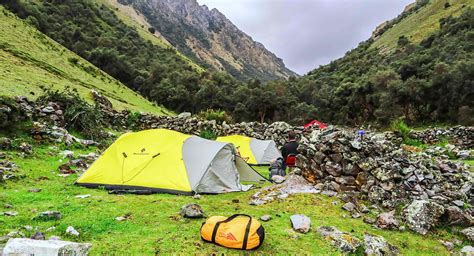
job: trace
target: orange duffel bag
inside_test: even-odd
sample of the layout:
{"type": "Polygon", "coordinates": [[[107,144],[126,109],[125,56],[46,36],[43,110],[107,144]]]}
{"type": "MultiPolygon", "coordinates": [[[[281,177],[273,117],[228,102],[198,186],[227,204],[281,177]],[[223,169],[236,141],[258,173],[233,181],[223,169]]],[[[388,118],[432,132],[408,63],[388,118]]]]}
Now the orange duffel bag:
{"type": "Polygon", "coordinates": [[[257,219],[255,219],[248,215],[242,214],[235,214],[228,218],[221,216],[213,216],[208,218],[201,228],[201,236],[204,241],[214,243],[229,248],[247,250],[256,249],[263,243],[264,237],[264,228],[257,219]]]}

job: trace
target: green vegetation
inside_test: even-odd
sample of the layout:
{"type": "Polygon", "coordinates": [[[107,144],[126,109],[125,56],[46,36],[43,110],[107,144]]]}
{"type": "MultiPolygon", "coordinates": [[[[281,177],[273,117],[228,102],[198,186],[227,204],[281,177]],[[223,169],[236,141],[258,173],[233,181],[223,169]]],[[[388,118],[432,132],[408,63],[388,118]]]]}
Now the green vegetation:
{"type": "MultiPolygon", "coordinates": [[[[74,51],[149,99],[177,112],[186,111],[197,113],[210,109],[225,111],[236,121],[258,120],[262,122],[281,120],[300,125],[314,118],[332,124],[358,125],[370,123],[388,127],[392,120],[403,119],[407,124],[416,126],[434,123],[470,125],[474,123],[474,114],[472,84],[474,65],[473,57],[474,35],[472,31],[474,18],[473,2],[465,0],[450,1],[451,5],[445,8],[444,1],[419,1],[415,8],[403,14],[392,23],[376,41],[370,40],[362,43],[343,57],[317,69],[300,78],[291,78],[287,81],[274,81],[263,83],[257,80],[242,82],[225,73],[200,72],[177,55],[176,51],[144,38],[143,33],[153,37],[144,26],[139,33],[129,20],[117,16],[110,6],[85,0],[78,1],[44,2],[15,0],[5,4],[18,15],[32,24],[37,24],[43,32],[74,51]],[[393,51],[381,53],[375,44],[389,44],[396,44],[393,51]],[[436,29],[419,29],[434,22],[440,27],[429,25],[436,29]],[[424,32],[416,36],[409,32],[415,30],[424,32]],[[409,27],[409,31],[401,30],[397,29],[409,27]]],[[[70,59],[70,65],[75,65],[76,60],[70,59]]]]}
{"type": "Polygon", "coordinates": [[[202,130],[201,129],[199,136],[200,137],[205,139],[214,140],[218,137],[217,133],[211,128],[206,128],[202,130]]]}
{"type": "MultiPolygon", "coordinates": [[[[261,206],[252,206],[247,203],[254,190],[243,193],[233,193],[218,195],[203,195],[201,200],[195,200],[190,197],[164,194],[146,195],[112,195],[101,189],[89,189],[73,185],[76,174],[66,177],[58,177],[57,167],[67,161],[58,156],[58,151],[66,148],[60,145],[58,150],[51,148],[49,144],[35,145],[33,157],[23,158],[13,150],[6,153],[24,170],[26,177],[18,181],[8,181],[0,191],[0,211],[14,210],[20,214],[14,217],[0,216],[0,236],[18,228],[28,236],[34,232],[21,229],[26,225],[30,225],[43,232],[50,227],[57,227],[52,231],[45,233],[47,237],[54,235],[73,241],[93,243],[92,254],[169,254],[173,253],[190,254],[235,254],[240,252],[205,243],[200,238],[199,231],[203,220],[183,219],[178,213],[181,206],[191,202],[199,203],[204,209],[208,216],[215,215],[229,216],[235,213],[245,213],[257,217],[267,214],[272,215],[272,220],[263,224],[266,231],[265,243],[254,254],[304,254],[341,255],[332,246],[315,231],[318,226],[331,225],[361,238],[365,232],[384,236],[390,242],[397,246],[404,255],[445,255],[449,254],[438,240],[462,239],[462,237],[452,234],[449,228],[439,228],[425,237],[408,231],[403,232],[378,230],[358,219],[347,217],[347,212],[341,210],[341,201],[335,207],[332,202],[337,199],[319,195],[293,195],[283,201],[277,201],[261,206]],[[294,238],[295,233],[291,229],[289,216],[296,213],[307,214],[313,221],[310,233],[294,238]],[[37,213],[49,210],[59,210],[64,217],[57,221],[47,221],[31,220],[37,213]],[[77,238],[64,233],[69,224],[82,234],[77,238]],[[130,214],[130,219],[122,222],[116,221],[115,217],[130,214]],[[31,188],[41,188],[42,192],[36,193],[26,192],[31,188]],[[91,197],[81,199],[74,196],[90,193],[91,197]],[[5,203],[13,204],[13,209],[3,209],[5,203]],[[232,203],[233,199],[238,199],[239,203],[232,203]]],[[[77,154],[95,151],[94,147],[87,149],[73,149],[77,154]]],[[[259,172],[268,174],[267,167],[258,167],[259,172]]],[[[271,184],[257,184],[258,188],[271,184]]]]}
{"type": "Polygon", "coordinates": [[[379,49],[384,52],[392,51],[396,49],[397,45],[397,41],[399,37],[404,36],[408,38],[412,43],[418,44],[433,33],[440,28],[439,20],[446,17],[452,16],[457,17],[464,11],[465,6],[472,6],[473,4],[472,0],[422,0],[417,2],[416,6],[412,10],[407,13],[403,13],[392,22],[393,25],[388,28],[379,38],[375,40],[371,47],[379,49]],[[444,7],[446,3],[450,3],[448,7],[444,7]]]}
{"type": "MultiPolygon", "coordinates": [[[[380,54],[377,49],[372,48],[373,41],[369,40],[360,44],[357,48],[349,52],[343,57],[317,69],[295,82],[297,98],[316,108],[317,116],[322,120],[342,124],[354,125],[364,123],[376,123],[380,125],[387,125],[393,120],[401,118],[409,124],[438,123],[456,123],[470,125],[474,123],[472,81],[474,66],[473,55],[474,39],[473,41],[474,11],[471,7],[474,3],[471,1],[463,7],[463,13],[458,17],[449,17],[439,20],[440,28],[419,43],[410,41],[403,35],[399,37],[397,48],[393,53],[386,55],[380,54]]],[[[410,24],[418,29],[418,24],[410,24]]],[[[428,6],[418,10],[422,12],[428,6]]]]}
{"type": "Polygon", "coordinates": [[[226,113],[227,112],[220,110],[216,110],[208,109],[204,111],[201,111],[198,116],[206,120],[214,120],[218,123],[222,123],[224,122],[228,123],[232,123],[233,121],[231,116],[226,113]]]}
{"type": "Polygon", "coordinates": [[[0,40],[0,95],[13,96],[23,95],[35,98],[44,93],[44,89],[61,90],[67,87],[77,90],[81,97],[91,102],[90,91],[94,89],[108,97],[116,109],[129,109],[160,114],[167,113],[165,109],[157,107],[110,76],[95,67],[91,64],[38,31],[30,25],[16,17],[0,5],[0,23],[2,24],[0,40]]]}
{"type": "Polygon", "coordinates": [[[89,139],[97,140],[104,137],[104,122],[103,113],[97,105],[93,106],[81,99],[77,92],[73,91],[68,88],[64,91],[48,91],[43,95],[38,98],[37,103],[47,104],[49,102],[54,102],[60,105],[64,112],[64,119],[67,120],[64,127],[70,130],[80,132],[89,139]]]}

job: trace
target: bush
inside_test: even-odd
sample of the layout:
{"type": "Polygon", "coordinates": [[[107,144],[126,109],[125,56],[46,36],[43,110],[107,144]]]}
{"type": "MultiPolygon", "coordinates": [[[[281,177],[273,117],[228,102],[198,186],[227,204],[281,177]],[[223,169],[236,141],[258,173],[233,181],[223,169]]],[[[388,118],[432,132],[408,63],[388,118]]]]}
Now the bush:
{"type": "Polygon", "coordinates": [[[214,140],[217,138],[217,133],[213,130],[210,128],[206,128],[202,130],[201,129],[199,136],[200,137],[205,139],[214,140]]]}
{"type": "Polygon", "coordinates": [[[19,106],[16,101],[10,98],[8,98],[4,96],[0,96],[0,128],[5,129],[9,129],[13,130],[17,125],[23,118],[23,114],[19,106]]]}
{"type": "Polygon", "coordinates": [[[92,106],[85,101],[78,95],[77,91],[67,88],[63,91],[57,91],[46,90],[45,94],[38,98],[38,102],[42,104],[50,102],[54,102],[60,105],[64,111],[64,118],[67,122],[64,128],[79,132],[89,139],[95,140],[104,138],[104,118],[98,106],[92,106]]]}
{"type": "Polygon", "coordinates": [[[408,126],[403,120],[399,119],[400,120],[396,120],[391,123],[391,129],[396,132],[397,132],[401,135],[404,140],[408,138],[410,131],[411,133],[411,128],[408,127],[408,126]]]}
{"type": "Polygon", "coordinates": [[[198,116],[206,120],[214,120],[218,123],[223,123],[224,121],[227,123],[233,123],[233,121],[232,116],[231,116],[224,111],[220,110],[206,109],[208,110],[200,112],[198,116]]]}

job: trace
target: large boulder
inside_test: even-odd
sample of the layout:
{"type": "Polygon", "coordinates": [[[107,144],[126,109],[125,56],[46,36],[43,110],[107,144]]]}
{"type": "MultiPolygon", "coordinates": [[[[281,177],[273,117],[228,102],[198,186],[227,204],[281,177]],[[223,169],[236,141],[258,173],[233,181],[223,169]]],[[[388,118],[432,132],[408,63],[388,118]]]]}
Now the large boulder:
{"type": "Polygon", "coordinates": [[[53,240],[38,240],[23,238],[13,238],[8,241],[3,251],[3,255],[68,255],[83,256],[88,255],[89,249],[91,248],[91,244],[85,243],[77,243],[65,241],[53,240]]]}
{"type": "Polygon", "coordinates": [[[317,232],[321,235],[327,240],[331,241],[332,245],[336,247],[341,251],[344,253],[348,253],[356,251],[358,247],[362,244],[359,239],[358,239],[347,233],[341,231],[334,227],[328,226],[322,226],[317,229],[317,232]]]}
{"type": "Polygon", "coordinates": [[[425,235],[433,227],[437,224],[440,218],[444,212],[444,207],[434,202],[426,200],[415,200],[404,209],[402,214],[405,220],[408,227],[412,230],[416,232],[425,235]]]}
{"type": "Polygon", "coordinates": [[[370,256],[394,256],[399,254],[399,252],[398,248],[388,243],[382,236],[378,236],[367,234],[365,234],[364,236],[365,252],[364,250],[365,255],[370,256]]]}

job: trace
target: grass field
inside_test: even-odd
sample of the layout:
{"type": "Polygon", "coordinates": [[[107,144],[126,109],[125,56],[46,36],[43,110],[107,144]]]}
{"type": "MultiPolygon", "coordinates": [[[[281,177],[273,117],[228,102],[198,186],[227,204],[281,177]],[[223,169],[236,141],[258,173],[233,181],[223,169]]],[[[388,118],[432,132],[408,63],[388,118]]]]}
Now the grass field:
{"type": "Polygon", "coordinates": [[[82,97],[92,102],[90,94],[91,89],[95,89],[110,99],[116,109],[128,109],[134,111],[148,112],[158,114],[172,114],[162,107],[156,106],[118,81],[113,78],[35,29],[24,21],[18,18],[0,6],[0,95],[15,96],[23,95],[32,98],[39,96],[45,91],[41,88],[50,88],[54,90],[63,90],[66,86],[77,90],[82,97]]]}
{"type": "MultiPolygon", "coordinates": [[[[22,230],[22,226],[29,225],[42,232],[51,227],[57,227],[54,231],[44,233],[47,237],[56,235],[68,240],[93,243],[92,255],[104,254],[135,255],[169,254],[173,253],[186,254],[240,254],[240,251],[227,249],[203,242],[200,238],[199,232],[203,219],[182,219],[178,213],[181,206],[188,203],[195,202],[201,205],[208,216],[215,215],[229,216],[235,213],[244,213],[257,217],[267,214],[272,215],[272,220],[263,224],[266,231],[266,236],[263,246],[252,253],[261,255],[276,254],[280,255],[299,254],[328,255],[341,255],[330,244],[316,233],[316,227],[324,225],[331,225],[361,238],[365,232],[384,236],[389,242],[397,246],[404,255],[449,255],[448,251],[440,244],[439,239],[463,239],[448,228],[440,228],[425,236],[418,235],[408,231],[403,232],[378,230],[358,219],[347,217],[348,213],[340,209],[342,204],[338,199],[319,195],[293,195],[283,201],[277,201],[261,206],[252,206],[248,204],[250,196],[257,191],[253,190],[243,193],[233,193],[218,195],[203,195],[199,201],[191,197],[165,194],[145,195],[110,195],[105,190],[84,188],[72,185],[78,175],[72,175],[66,178],[58,176],[57,167],[64,162],[57,153],[67,147],[61,146],[55,150],[47,144],[39,145],[34,144],[34,155],[24,159],[16,152],[10,151],[6,154],[24,170],[26,177],[18,181],[10,181],[0,186],[0,211],[18,211],[18,215],[14,217],[0,216],[0,237],[14,230],[21,230],[28,235],[32,235],[33,231],[22,230]],[[312,230],[307,234],[302,234],[295,238],[288,218],[293,214],[305,214],[312,219],[312,230]],[[64,217],[57,221],[45,221],[31,220],[37,213],[49,210],[59,210],[64,217]],[[82,234],[78,238],[67,236],[64,231],[70,224],[82,234]],[[131,214],[131,219],[122,222],[116,221],[115,217],[131,214]],[[31,188],[41,188],[42,192],[36,193],[27,192],[31,188]],[[78,199],[75,195],[91,194],[90,198],[78,199]],[[13,209],[2,208],[5,203],[13,204],[13,209]],[[238,199],[239,203],[232,203],[233,199],[238,199]],[[332,201],[338,201],[337,206],[333,205],[332,201]]],[[[72,149],[76,154],[96,151],[95,147],[86,149],[72,149]]],[[[259,171],[267,175],[266,167],[258,167],[259,171]]],[[[256,185],[260,187],[270,185],[266,183],[256,185]]]]}
{"type": "Polygon", "coordinates": [[[396,48],[399,37],[404,35],[413,43],[419,43],[428,36],[439,28],[439,19],[450,16],[450,15],[457,16],[461,14],[464,7],[465,8],[474,7],[474,0],[452,0],[448,1],[442,0],[431,0],[429,4],[416,12],[405,18],[400,22],[392,27],[373,43],[371,47],[382,48],[389,50],[396,48]],[[451,6],[448,8],[443,8],[447,1],[451,6]]]}

